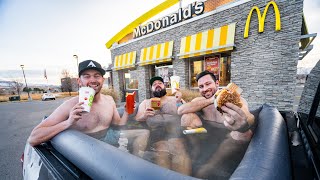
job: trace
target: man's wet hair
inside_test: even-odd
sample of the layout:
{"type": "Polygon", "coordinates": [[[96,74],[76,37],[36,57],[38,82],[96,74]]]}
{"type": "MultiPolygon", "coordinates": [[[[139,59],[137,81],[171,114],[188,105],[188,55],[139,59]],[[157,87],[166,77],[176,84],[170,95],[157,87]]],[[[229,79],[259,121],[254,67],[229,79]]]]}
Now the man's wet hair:
{"type": "Polygon", "coordinates": [[[197,83],[199,79],[204,76],[209,74],[212,78],[214,81],[215,83],[217,79],[216,79],[215,75],[211,72],[207,70],[206,70],[202,72],[198,74],[197,73],[196,79],[197,83]]]}

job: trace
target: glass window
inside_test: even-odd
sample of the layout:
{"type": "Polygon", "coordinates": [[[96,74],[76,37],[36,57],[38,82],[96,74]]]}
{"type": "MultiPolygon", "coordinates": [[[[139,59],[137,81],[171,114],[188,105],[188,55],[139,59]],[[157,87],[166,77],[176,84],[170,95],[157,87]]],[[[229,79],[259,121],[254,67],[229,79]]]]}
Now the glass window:
{"type": "Polygon", "coordinates": [[[131,78],[131,76],[129,72],[127,73],[125,73],[125,81],[126,89],[138,89],[138,80],[136,79],[131,78]]]}
{"type": "Polygon", "coordinates": [[[220,69],[221,69],[219,65],[220,63],[219,61],[220,57],[218,56],[213,56],[209,57],[205,57],[205,69],[213,73],[218,80],[219,80],[219,73],[220,69]]]}
{"type": "Polygon", "coordinates": [[[219,85],[222,86],[226,86],[230,83],[231,73],[231,56],[226,56],[228,57],[221,57],[220,60],[220,65],[219,67],[220,71],[219,76],[219,85]]]}
{"type": "Polygon", "coordinates": [[[111,72],[106,72],[106,74],[104,76],[105,80],[103,86],[103,87],[107,88],[111,88],[112,86],[111,78],[112,80],[111,76],[111,72]]]}
{"type": "Polygon", "coordinates": [[[170,81],[170,77],[173,76],[173,65],[166,65],[162,66],[156,66],[155,69],[155,75],[157,76],[161,76],[163,78],[165,87],[167,88],[171,88],[170,81]]]}
{"type": "Polygon", "coordinates": [[[219,84],[220,86],[224,86],[228,85],[229,82],[230,84],[231,72],[231,56],[225,55],[221,56],[217,55],[218,56],[207,56],[202,59],[191,61],[190,62],[190,80],[191,88],[196,88],[197,86],[196,78],[197,74],[198,74],[204,70],[206,70],[210,71],[215,74],[216,78],[219,80],[219,84]]]}
{"type": "Polygon", "coordinates": [[[198,87],[196,79],[197,74],[198,74],[203,71],[203,61],[199,60],[197,61],[191,61],[190,66],[191,82],[191,87],[198,87]]]}

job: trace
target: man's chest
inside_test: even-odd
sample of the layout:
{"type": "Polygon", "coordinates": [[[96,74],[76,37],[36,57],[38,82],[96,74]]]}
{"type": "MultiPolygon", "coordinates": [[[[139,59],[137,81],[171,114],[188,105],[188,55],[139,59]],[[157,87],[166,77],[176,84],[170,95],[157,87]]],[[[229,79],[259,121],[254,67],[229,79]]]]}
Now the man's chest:
{"type": "Polygon", "coordinates": [[[108,128],[112,120],[112,113],[106,113],[105,111],[99,110],[93,110],[89,113],[84,113],[82,114],[82,118],[75,124],[76,128],[77,129],[78,129],[85,132],[92,132],[96,130],[100,130],[103,129],[108,128]]]}
{"type": "Polygon", "coordinates": [[[216,122],[221,123],[225,120],[224,119],[220,112],[215,108],[214,104],[213,104],[211,105],[210,105],[202,109],[202,113],[203,113],[202,115],[205,120],[212,121],[216,122]]]}
{"type": "Polygon", "coordinates": [[[171,99],[167,99],[163,101],[161,101],[161,106],[160,111],[163,113],[167,114],[176,115],[177,113],[177,109],[176,102],[175,98],[169,98],[171,99]]]}

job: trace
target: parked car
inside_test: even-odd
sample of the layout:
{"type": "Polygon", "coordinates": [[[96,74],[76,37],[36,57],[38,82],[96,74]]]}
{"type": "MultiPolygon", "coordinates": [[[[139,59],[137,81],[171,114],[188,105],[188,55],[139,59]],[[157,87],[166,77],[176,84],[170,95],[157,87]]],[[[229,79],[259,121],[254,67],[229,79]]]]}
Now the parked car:
{"type": "Polygon", "coordinates": [[[42,101],[51,100],[55,100],[56,98],[56,96],[54,94],[50,93],[44,93],[42,96],[42,101]]]}
{"type": "MultiPolygon", "coordinates": [[[[320,136],[320,87],[319,70],[314,74],[310,73],[302,94],[298,112],[284,111],[278,111],[275,107],[265,104],[257,109],[252,111],[256,118],[258,123],[253,136],[240,163],[232,174],[230,179],[309,179],[320,179],[320,146],[319,142],[320,136]]],[[[23,165],[23,175],[24,179],[160,179],[198,179],[193,177],[180,174],[176,172],[164,168],[100,141],[78,131],[69,129],[60,133],[49,141],[41,144],[33,148],[27,143],[22,159],[23,165]]],[[[123,109],[118,109],[119,113],[123,112],[123,109]]]]}

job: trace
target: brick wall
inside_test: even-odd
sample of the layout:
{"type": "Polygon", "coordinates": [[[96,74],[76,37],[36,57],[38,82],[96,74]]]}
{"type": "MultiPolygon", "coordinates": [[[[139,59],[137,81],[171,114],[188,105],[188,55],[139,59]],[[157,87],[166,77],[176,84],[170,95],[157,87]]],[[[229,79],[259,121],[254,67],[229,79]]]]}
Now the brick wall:
{"type": "Polygon", "coordinates": [[[149,66],[138,66],[135,71],[130,71],[131,78],[137,79],[139,81],[138,86],[139,92],[139,102],[141,102],[145,99],[151,98],[150,97],[150,91],[149,78],[150,80],[149,71],[149,66]]]}
{"type": "Polygon", "coordinates": [[[127,42],[132,39],[133,39],[133,32],[132,32],[128,34],[120,40],[119,40],[118,44],[121,44],[127,42]]]}
{"type": "Polygon", "coordinates": [[[174,73],[175,75],[180,77],[180,88],[184,89],[189,87],[189,71],[188,62],[182,59],[174,59],[173,61],[174,73]]]}
{"type": "MultiPolygon", "coordinates": [[[[122,89],[120,87],[120,77],[119,79],[120,74],[119,72],[121,71],[113,71],[112,73],[113,77],[112,75],[113,80],[112,78],[113,83],[113,87],[116,91],[120,92],[121,95],[121,91],[122,89]]],[[[121,102],[122,97],[120,97],[119,99],[121,102]]],[[[117,102],[115,103],[120,103],[118,102],[117,102]]]]}
{"type": "MultiPolygon", "coordinates": [[[[276,32],[275,29],[275,19],[272,5],[268,11],[265,23],[265,28],[263,33],[258,33],[257,15],[254,12],[251,21],[249,35],[247,39],[243,39],[243,33],[247,17],[250,11],[253,6],[258,6],[262,12],[265,8],[266,4],[265,0],[254,0],[228,9],[189,23],[181,25],[165,31],[119,47],[111,49],[112,59],[117,55],[133,51],[137,51],[137,62],[139,62],[141,49],[147,47],[160,43],[173,40],[174,42],[173,53],[174,57],[173,64],[177,74],[182,78],[181,87],[189,87],[189,63],[188,59],[181,60],[175,55],[179,54],[180,46],[180,42],[182,37],[225,25],[236,22],[235,48],[231,54],[231,81],[236,83],[244,90],[243,96],[248,102],[250,108],[256,108],[264,103],[275,106],[280,110],[292,110],[293,106],[295,86],[295,79],[297,66],[302,20],[303,0],[277,2],[281,16],[281,30],[276,32]]],[[[140,73],[142,83],[139,82],[139,88],[147,87],[147,75],[141,75],[144,73],[148,74],[147,70],[140,70],[148,67],[137,67],[140,73]]],[[[143,95],[141,91],[145,91],[139,89],[140,102],[148,92],[143,95]]]]}
{"type": "Polygon", "coordinates": [[[211,11],[215,9],[220,6],[233,2],[235,0],[209,0],[205,2],[205,10],[203,11],[207,12],[211,11]]]}

